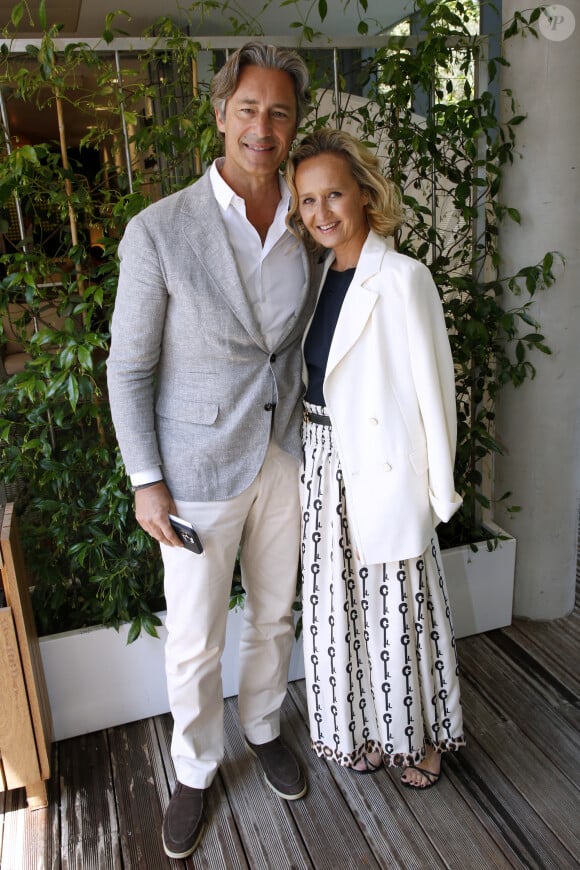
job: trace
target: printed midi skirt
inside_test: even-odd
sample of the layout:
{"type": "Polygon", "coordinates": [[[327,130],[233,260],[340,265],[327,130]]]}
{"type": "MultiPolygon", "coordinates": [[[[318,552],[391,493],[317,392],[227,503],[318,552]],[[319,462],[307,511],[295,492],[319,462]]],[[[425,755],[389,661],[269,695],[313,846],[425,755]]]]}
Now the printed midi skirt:
{"type": "MultiPolygon", "coordinates": [[[[419,557],[399,562],[365,566],[358,560],[349,529],[347,505],[339,460],[333,447],[331,427],[306,421],[303,425],[304,467],[301,474],[303,615],[305,678],[312,745],[317,754],[351,768],[366,754],[379,750],[386,765],[404,766],[421,761],[429,744],[439,751],[454,751],[464,744],[463,727],[455,641],[439,547],[435,530],[429,548],[419,557]]],[[[306,404],[307,410],[324,415],[325,408],[306,404]]]]}

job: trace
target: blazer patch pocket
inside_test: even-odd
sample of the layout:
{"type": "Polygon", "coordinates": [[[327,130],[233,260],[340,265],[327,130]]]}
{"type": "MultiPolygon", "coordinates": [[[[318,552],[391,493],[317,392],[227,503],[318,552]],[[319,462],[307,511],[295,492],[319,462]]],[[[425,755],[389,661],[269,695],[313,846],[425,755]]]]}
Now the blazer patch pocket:
{"type": "Polygon", "coordinates": [[[165,418],[188,423],[193,423],[203,425],[211,425],[215,423],[217,419],[219,410],[219,404],[212,402],[197,402],[189,401],[184,398],[177,406],[175,401],[168,402],[158,401],[156,409],[157,414],[165,418]]]}

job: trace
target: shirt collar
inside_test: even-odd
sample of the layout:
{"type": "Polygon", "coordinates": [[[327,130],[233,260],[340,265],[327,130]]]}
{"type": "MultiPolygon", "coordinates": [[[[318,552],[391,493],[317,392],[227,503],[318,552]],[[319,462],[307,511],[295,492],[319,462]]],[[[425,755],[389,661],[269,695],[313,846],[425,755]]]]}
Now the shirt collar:
{"type": "MultiPolygon", "coordinates": [[[[210,168],[210,180],[214,194],[218,203],[224,212],[231,206],[238,207],[243,203],[245,214],[245,201],[226,183],[218,168],[223,164],[224,158],[220,157],[213,162],[210,168]]],[[[278,214],[281,210],[285,215],[289,209],[290,203],[290,191],[283,174],[279,172],[279,185],[281,196],[281,200],[277,209],[278,214]]]]}

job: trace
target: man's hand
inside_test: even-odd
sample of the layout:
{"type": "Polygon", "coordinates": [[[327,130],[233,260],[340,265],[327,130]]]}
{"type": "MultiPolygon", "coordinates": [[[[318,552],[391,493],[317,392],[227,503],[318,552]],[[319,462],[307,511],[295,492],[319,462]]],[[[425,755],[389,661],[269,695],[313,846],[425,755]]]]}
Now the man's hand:
{"type": "Polygon", "coordinates": [[[164,481],[158,483],[136,491],[135,496],[135,512],[137,521],[146,532],[161,543],[171,546],[183,547],[182,542],[170,525],[168,517],[169,512],[176,515],[177,511],[175,503],[164,481]]]}

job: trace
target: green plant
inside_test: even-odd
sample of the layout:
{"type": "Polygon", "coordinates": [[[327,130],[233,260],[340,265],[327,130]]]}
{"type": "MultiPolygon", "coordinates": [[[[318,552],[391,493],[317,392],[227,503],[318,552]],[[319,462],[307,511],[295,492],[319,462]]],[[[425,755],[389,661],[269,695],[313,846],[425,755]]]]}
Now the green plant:
{"type": "Polygon", "coordinates": [[[143,627],[153,633],[157,619],[150,609],[162,601],[161,576],[148,538],[134,523],[131,499],[116,448],[105,392],[104,363],[107,344],[107,314],[114,301],[116,278],[114,261],[105,255],[103,261],[94,266],[83,244],[68,245],[65,270],[55,275],[55,265],[40,252],[29,251],[5,256],[11,267],[0,288],[0,308],[11,313],[11,329],[31,358],[28,365],[0,385],[0,432],[4,481],[19,483],[17,505],[27,561],[34,585],[33,600],[40,632],[55,631],[101,622],[116,625],[122,620],[133,619],[136,633],[143,627]]]}
{"type": "MultiPolygon", "coordinates": [[[[33,585],[33,602],[41,634],[99,623],[115,625],[131,619],[130,641],[143,629],[154,635],[159,620],[154,611],[164,607],[161,565],[157,545],[138,527],[133,514],[133,500],[118,451],[107,402],[105,364],[118,275],[116,248],[126,222],[150,201],[192,181],[219,148],[206,88],[193,88],[190,68],[197,49],[190,39],[173,43],[174,33],[166,22],[161,29],[168,49],[151,52],[123,69],[123,93],[114,87],[118,74],[111,59],[81,43],[57,51],[58,27],[48,27],[40,44],[30,45],[24,58],[13,59],[6,49],[0,55],[2,82],[11,86],[10,97],[62,117],[69,106],[86,118],[85,133],[75,149],[69,147],[63,130],[59,141],[10,142],[0,166],[0,215],[5,241],[0,299],[4,343],[17,340],[29,358],[25,368],[0,382],[0,450],[3,482],[16,488],[20,530],[33,585]],[[130,145],[136,157],[130,169],[114,157],[124,124],[131,128],[130,145]],[[15,219],[15,206],[20,209],[24,233],[21,239],[15,219]],[[110,159],[94,164],[98,149],[110,159]],[[170,70],[173,85],[159,86],[170,70]],[[78,83],[90,76],[91,90],[78,83]]],[[[12,18],[17,23],[23,5],[18,3],[12,18]]]]}
{"type": "MultiPolygon", "coordinates": [[[[132,497],[118,452],[107,403],[105,363],[118,271],[115,249],[127,221],[150,201],[192,182],[220,149],[208,96],[211,62],[201,80],[194,76],[200,45],[164,17],[150,30],[150,48],[124,59],[120,72],[110,54],[80,42],[58,49],[58,26],[47,26],[43,1],[39,8],[46,35],[18,57],[11,54],[8,41],[0,48],[0,85],[11,88],[8,99],[64,116],[65,108],[86,119],[79,141],[69,148],[65,134],[11,142],[0,164],[0,227],[5,237],[0,295],[4,342],[17,335],[30,359],[25,369],[0,382],[0,460],[4,482],[17,485],[20,528],[35,588],[33,599],[40,631],[48,632],[101,622],[113,625],[132,619],[131,640],[143,629],[155,634],[156,610],[164,605],[158,549],[134,522],[132,497]],[[24,238],[15,227],[15,195],[21,210],[24,238]],[[128,166],[123,149],[124,132],[132,158],[128,166]]],[[[397,242],[399,249],[428,262],[443,299],[457,371],[459,423],[457,485],[464,498],[463,508],[441,532],[442,546],[472,541],[480,528],[481,511],[491,507],[482,467],[501,447],[494,435],[494,403],[500,388],[534,376],[530,352],[550,352],[530,310],[535,294],[553,282],[555,258],[550,252],[515,275],[504,275],[497,241],[501,221],[520,221],[518,213],[501,201],[501,178],[516,154],[516,131],[524,119],[510,93],[502,96],[514,110],[506,122],[498,122],[496,99],[490,90],[474,90],[474,66],[482,63],[480,39],[472,32],[472,4],[416,1],[424,35],[415,40],[393,36],[368,60],[338,74],[343,90],[348,79],[362,94],[335,111],[317,108],[307,125],[353,123],[384,158],[386,170],[401,185],[408,211],[407,228],[397,242]],[[522,305],[508,310],[504,300],[505,288],[522,293],[522,305]]],[[[304,15],[294,0],[284,2],[297,9],[296,31],[300,33],[315,85],[328,87],[332,59],[312,43],[328,12],[324,0],[312,3],[304,15]]],[[[228,18],[234,33],[254,34],[259,26],[233,1],[205,0],[191,5],[191,16],[228,18]]],[[[532,31],[538,9],[509,28],[505,38],[532,31]]],[[[113,43],[118,17],[106,16],[103,46],[113,43]]],[[[360,34],[375,26],[366,18],[367,0],[358,0],[360,34]]],[[[505,62],[502,56],[485,61],[491,83],[505,62]]],[[[231,607],[244,600],[238,576],[233,576],[231,607]]],[[[24,3],[17,3],[12,16],[14,24],[26,12],[24,3]]]]}

